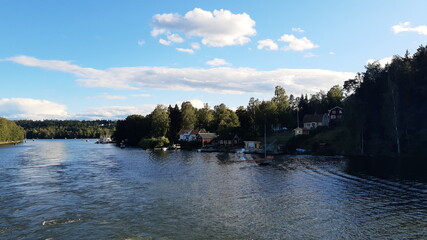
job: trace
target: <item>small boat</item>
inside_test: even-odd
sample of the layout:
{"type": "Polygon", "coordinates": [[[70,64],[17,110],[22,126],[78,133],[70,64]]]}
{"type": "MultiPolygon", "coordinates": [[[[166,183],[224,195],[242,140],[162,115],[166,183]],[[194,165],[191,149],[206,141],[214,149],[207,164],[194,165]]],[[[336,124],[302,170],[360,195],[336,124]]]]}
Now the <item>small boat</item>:
{"type": "Polygon", "coordinates": [[[250,161],[252,161],[256,163],[261,166],[269,165],[273,163],[274,159],[274,157],[272,156],[267,156],[267,142],[266,131],[266,127],[264,124],[264,158],[259,158],[251,160],[247,160],[250,161]]]}
{"type": "Polygon", "coordinates": [[[153,149],[155,151],[167,151],[168,148],[166,147],[158,147],[153,149]]]}

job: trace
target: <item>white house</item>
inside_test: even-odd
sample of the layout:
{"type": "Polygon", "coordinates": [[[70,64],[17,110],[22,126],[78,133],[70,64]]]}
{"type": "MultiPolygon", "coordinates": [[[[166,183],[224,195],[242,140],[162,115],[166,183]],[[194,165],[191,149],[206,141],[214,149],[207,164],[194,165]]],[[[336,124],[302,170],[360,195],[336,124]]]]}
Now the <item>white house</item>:
{"type": "Polygon", "coordinates": [[[179,141],[184,141],[188,142],[193,141],[197,141],[197,136],[199,133],[199,129],[181,129],[179,133],[178,132],[179,137],[179,141]]]}
{"type": "Polygon", "coordinates": [[[306,114],[303,119],[304,129],[305,130],[311,130],[316,128],[320,126],[329,126],[329,119],[328,114],[324,113],[326,114],[306,114]]]}

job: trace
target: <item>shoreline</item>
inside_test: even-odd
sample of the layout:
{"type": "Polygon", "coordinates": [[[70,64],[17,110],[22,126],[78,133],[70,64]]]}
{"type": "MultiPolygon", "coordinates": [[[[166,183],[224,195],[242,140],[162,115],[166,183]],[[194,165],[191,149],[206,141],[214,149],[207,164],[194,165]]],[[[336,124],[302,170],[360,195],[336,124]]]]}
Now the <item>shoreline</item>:
{"type": "Polygon", "coordinates": [[[21,143],[24,141],[10,141],[8,142],[0,142],[0,145],[9,145],[21,143]]]}

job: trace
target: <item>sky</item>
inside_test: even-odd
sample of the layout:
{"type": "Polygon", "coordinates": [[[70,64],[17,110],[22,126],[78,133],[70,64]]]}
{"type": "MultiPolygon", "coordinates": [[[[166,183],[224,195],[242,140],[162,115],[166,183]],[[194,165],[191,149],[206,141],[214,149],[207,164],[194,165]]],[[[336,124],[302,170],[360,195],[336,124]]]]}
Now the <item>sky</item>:
{"type": "Polygon", "coordinates": [[[321,90],[326,91],[335,85],[339,85],[363,71],[369,62],[376,61],[385,64],[395,55],[404,55],[406,51],[413,54],[419,46],[427,44],[427,1],[421,0],[398,1],[394,0],[323,1],[309,0],[294,1],[280,0],[226,0],[181,1],[167,0],[45,0],[41,1],[19,0],[0,0],[0,117],[11,119],[79,119],[83,120],[100,119],[122,119],[131,114],[147,115],[159,104],[167,106],[189,101],[198,109],[207,103],[212,107],[223,103],[231,109],[247,105],[251,97],[269,101],[273,95],[275,86],[282,86],[289,95],[313,94],[321,90]]]}

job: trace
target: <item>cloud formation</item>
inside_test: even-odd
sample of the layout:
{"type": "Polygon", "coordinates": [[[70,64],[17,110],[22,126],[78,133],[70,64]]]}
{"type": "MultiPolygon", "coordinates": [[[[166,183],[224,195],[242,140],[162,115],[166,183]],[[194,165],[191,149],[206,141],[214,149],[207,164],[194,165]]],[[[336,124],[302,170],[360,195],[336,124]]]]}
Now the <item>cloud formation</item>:
{"type": "Polygon", "coordinates": [[[184,34],[188,37],[192,37],[194,36],[202,38],[202,44],[214,47],[220,47],[236,45],[244,45],[250,41],[250,36],[256,35],[255,22],[247,13],[235,14],[228,10],[214,10],[213,12],[202,10],[204,9],[196,8],[182,16],[178,14],[167,13],[154,15],[152,19],[153,29],[150,34],[155,37],[162,34],[168,34],[171,32],[180,32],[184,34]]]}
{"type": "Polygon", "coordinates": [[[65,119],[71,116],[67,113],[65,105],[60,104],[45,100],[32,99],[28,98],[4,98],[0,100],[0,116],[6,117],[10,119],[31,119],[35,120],[52,119],[65,119]]]}
{"type": "Polygon", "coordinates": [[[373,64],[371,63],[377,62],[379,63],[381,67],[385,67],[386,65],[391,63],[393,59],[393,57],[386,57],[388,58],[384,58],[379,60],[371,59],[367,60],[366,64],[368,65],[369,64],[373,64]]]}
{"type": "Polygon", "coordinates": [[[182,52],[189,53],[190,54],[194,54],[194,50],[192,49],[178,48],[176,48],[177,51],[182,52]]]}
{"type": "Polygon", "coordinates": [[[305,31],[303,29],[296,27],[298,28],[292,28],[293,33],[294,32],[302,33],[305,31]]]}
{"type": "Polygon", "coordinates": [[[220,66],[229,65],[231,64],[226,61],[226,60],[218,58],[215,58],[211,60],[206,62],[207,65],[214,66],[220,66]]]}
{"type": "Polygon", "coordinates": [[[269,39],[264,39],[266,40],[260,40],[259,39],[257,48],[261,50],[263,49],[272,50],[278,50],[278,46],[273,40],[269,39]]]}
{"type": "Polygon", "coordinates": [[[111,106],[92,108],[86,110],[82,113],[77,114],[72,118],[79,119],[87,119],[91,120],[102,119],[123,119],[130,115],[137,114],[142,115],[146,115],[152,112],[156,105],[152,104],[144,104],[146,105],[134,106],[111,106]]]}
{"type": "Polygon", "coordinates": [[[24,65],[74,74],[78,78],[75,80],[85,87],[90,87],[120,89],[143,89],[147,88],[162,89],[185,90],[198,90],[217,93],[229,93],[233,94],[250,93],[268,93],[278,85],[283,86],[289,94],[314,93],[320,90],[327,90],[332,86],[354,77],[356,73],[348,72],[340,72],[318,69],[280,69],[268,71],[261,71],[251,68],[243,68],[221,67],[204,69],[198,68],[142,67],[132,67],[110,68],[105,70],[101,70],[81,67],[65,61],[53,60],[41,60],[36,58],[25,56],[19,56],[3,59],[24,65]]]}
{"type": "Polygon", "coordinates": [[[101,93],[94,97],[94,98],[98,98],[112,100],[121,100],[128,99],[124,96],[111,95],[107,93],[101,93]]]}
{"type": "Polygon", "coordinates": [[[403,32],[413,32],[417,33],[421,35],[427,35],[427,26],[425,25],[421,25],[416,27],[412,27],[410,22],[405,22],[397,25],[392,26],[392,31],[396,34],[403,32]]]}
{"type": "MultiPolygon", "coordinates": [[[[0,100],[0,116],[10,119],[29,119],[33,120],[56,119],[60,120],[69,119],[86,119],[90,120],[103,119],[123,119],[132,114],[146,115],[152,112],[152,110],[157,106],[154,104],[147,104],[136,106],[112,106],[93,108],[88,109],[80,113],[67,113],[65,105],[60,104],[46,100],[33,99],[29,98],[4,98],[0,100]]],[[[199,106],[198,101],[195,101],[196,105],[199,106]]]]}
{"type": "Polygon", "coordinates": [[[311,49],[319,47],[319,46],[315,44],[311,41],[305,37],[301,38],[298,38],[293,35],[285,34],[277,41],[287,42],[289,45],[284,47],[285,50],[289,50],[300,51],[311,49]]]}

